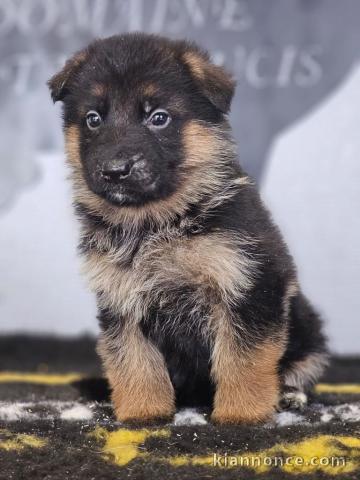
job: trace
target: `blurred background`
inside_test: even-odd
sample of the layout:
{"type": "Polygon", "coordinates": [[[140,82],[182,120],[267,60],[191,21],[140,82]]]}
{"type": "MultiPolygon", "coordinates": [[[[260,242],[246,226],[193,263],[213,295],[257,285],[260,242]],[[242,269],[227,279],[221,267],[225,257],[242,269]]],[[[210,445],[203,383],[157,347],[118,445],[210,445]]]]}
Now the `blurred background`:
{"type": "Polygon", "coordinates": [[[70,190],[66,177],[61,129],[60,105],[52,105],[45,81],[61,67],[66,57],[96,37],[137,30],[163,34],[175,38],[186,37],[197,41],[211,52],[214,62],[227,65],[237,78],[238,86],[231,113],[231,119],[242,165],[258,182],[261,193],[281,228],[297,263],[303,289],[325,319],[332,349],[338,353],[359,353],[360,264],[360,2],[355,0],[186,0],[6,0],[0,1],[0,332],[52,333],[70,335],[98,331],[94,299],[79,274],[79,261],[76,255],[77,226],[72,214],[70,190]]]}

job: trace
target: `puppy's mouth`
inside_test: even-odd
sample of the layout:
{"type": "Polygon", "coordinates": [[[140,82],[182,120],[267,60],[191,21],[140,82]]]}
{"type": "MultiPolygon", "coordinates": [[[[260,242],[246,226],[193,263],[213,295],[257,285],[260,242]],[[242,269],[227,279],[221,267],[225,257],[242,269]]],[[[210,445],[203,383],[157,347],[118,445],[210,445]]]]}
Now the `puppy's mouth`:
{"type": "Polygon", "coordinates": [[[112,161],[104,163],[98,167],[91,177],[91,189],[98,195],[105,199],[110,203],[118,206],[125,205],[139,205],[148,202],[156,192],[159,186],[160,180],[160,173],[151,171],[148,163],[143,159],[136,159],[136,161],[131,160],[123,161],[112,161]]]}
{"type": "Polygon", "coordinates": [[[134,205],[140,205],[150,201],[152,197],[152,193],[156,191],[159,181],[160,175],[156,175],[154,179],[136,183],[132,182],[131,185],[124,182],[118,184],[110,187],[108,186],[100,195],[110,203],[117,206],[134,205]]]}

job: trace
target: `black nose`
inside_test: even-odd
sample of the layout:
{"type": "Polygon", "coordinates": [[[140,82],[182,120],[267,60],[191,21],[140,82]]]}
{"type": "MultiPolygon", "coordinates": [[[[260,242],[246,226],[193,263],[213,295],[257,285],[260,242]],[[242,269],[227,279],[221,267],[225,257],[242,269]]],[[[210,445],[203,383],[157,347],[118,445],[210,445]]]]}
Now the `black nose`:
{"type": "Polygon", "coordinates": [[[121,163],[117,162],[111,163],[103,167],[101,174],[104,179],[109,182],[113,183],[117,183],[128,177],[131,173],[132,165],[130,162],[126,161],[121,163]]]}

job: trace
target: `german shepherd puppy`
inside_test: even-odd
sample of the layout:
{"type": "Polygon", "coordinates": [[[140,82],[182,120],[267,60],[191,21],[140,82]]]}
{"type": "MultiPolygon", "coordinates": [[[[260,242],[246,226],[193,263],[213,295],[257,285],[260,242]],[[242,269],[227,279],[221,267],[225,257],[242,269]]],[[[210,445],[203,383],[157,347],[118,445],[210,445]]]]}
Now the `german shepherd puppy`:
{"type": "Polygon", "coordinates": [[[236,84],[224,69],[211,63],[208,54],[191,43],[136,33],[97,40],[68,60],[63,69],[49,80],[53,101],[62,101],[67,159],[71,172],[75,208],[82,227],[80,249],[92,290],[96,293],[101,330],[98,348],[112,391],[112,399],[117,418],[122,421],[149,421],[173,416],[176,404],[213,404],[212,420],[222,423],[258,422],[269,418],[283,397],[288,404],[307,397],[300,393],[318,379],[326,363],[327,352],[319,318],[299,289],[292,259],[280,234],[261,201],[254,185],[240,167],[227,116],[236,84]]]}

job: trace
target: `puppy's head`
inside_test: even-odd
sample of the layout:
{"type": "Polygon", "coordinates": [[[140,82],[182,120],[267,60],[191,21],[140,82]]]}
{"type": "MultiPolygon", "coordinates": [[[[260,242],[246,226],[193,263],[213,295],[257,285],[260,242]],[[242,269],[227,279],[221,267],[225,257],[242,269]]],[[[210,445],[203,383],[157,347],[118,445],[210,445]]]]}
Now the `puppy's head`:
{"type": "Polygon", "coordinates": [[[141,34],[127,34],[96,41],[87,48],[71,57],[60,72],[50,79],[49,84],[53,100],[64,102],[64,126],[72,165],[80,172],[89,190],[109,203],[118,206],[138,206],[170,197],[180,188],[186,171],[196,178],[200,173],[196,166],[207,162],[217,149],[211,132],[224,123],[224,116],[229,110],[234,90],[234,82],[223,69],[210,63],[208,55],[192,44],[141,34]]]}

